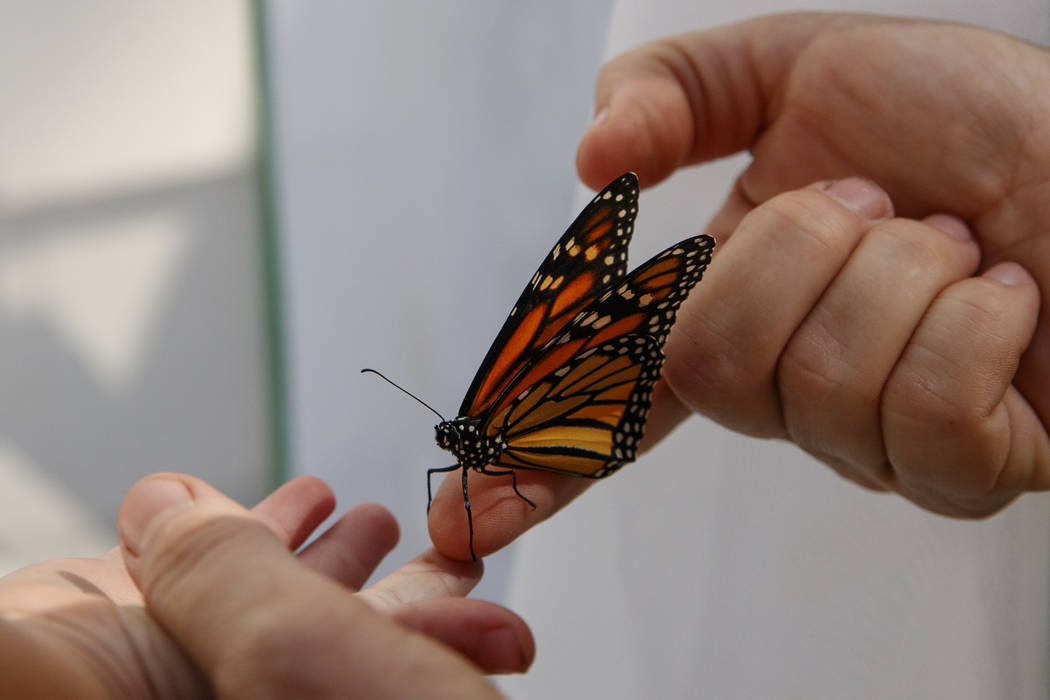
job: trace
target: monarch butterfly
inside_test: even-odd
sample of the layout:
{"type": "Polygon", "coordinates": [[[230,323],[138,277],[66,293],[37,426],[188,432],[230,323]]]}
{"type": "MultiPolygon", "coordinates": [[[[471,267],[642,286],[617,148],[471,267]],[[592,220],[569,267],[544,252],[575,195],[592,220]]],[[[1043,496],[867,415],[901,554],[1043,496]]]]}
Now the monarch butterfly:
{"type": "Polygon", "coordinates": [[[517,489],[516,469],[543,470],[580,477],[603,478],[634,459],[650,406],[652,388],[659,377],[664,358],[662,347],[680,306],[709,264],[715,239],[703,234],[671,246],[627,275],[627,250],[637,212],[638,185],[635,173],[625,173],[607,186],[587,205],[547,255],[517,301],[483,361],[454,420],[443,420],[435,427],[437,444],[457,456],[457,464],[428,470],[428,512],[432,501],[431,476],[461,468],[463,498],[468,520],[470,554],[476,562],[473,541],[474,530],[467,487],[468,469],[492,476],[511,476],[514,493],[534,508],[535,504],[517,489]]]}

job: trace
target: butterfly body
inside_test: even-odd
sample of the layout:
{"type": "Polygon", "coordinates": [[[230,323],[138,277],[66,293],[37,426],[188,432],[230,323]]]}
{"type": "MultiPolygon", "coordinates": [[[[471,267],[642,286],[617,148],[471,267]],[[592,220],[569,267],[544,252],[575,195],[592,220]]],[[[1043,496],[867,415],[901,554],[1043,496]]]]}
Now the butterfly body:
{"type": "Polygon", "coordinates": [[[714,242],[710,235],[695,236],[665,250],[631,272],[627,273],[627,251],[637,210],[638,185],[634,173],[626,173],[602,190],[574,221],[541,264],[509,314],[465,396],[457,418],[436,425],[437,444],[457,457],[453,466],[428,470],[428,498],[431,474],[461,469],[463,495],[470,533],[470,552],[474,559],[472,518],[467,490],[468,469],[491,475],[510,476],[517,496],[532,504],[517,488],[515,469],[540,470],[587,478],[603,478],[634,459],[644,429],[652,394],[664,360],[662,347],[678,309],[709,263],[714,242]]]}
{"type": "Polygon", "coordinates": [[[437,444],[442,448],[450,451],[456,456],[458,466],[469,469],[479,470],[486,465],[499,460],[505,443],[501,436],[497,435],[493,437],[488,436],[478,430],[480,423],[479,419],[468,417],[459,417],[451,421],[444,421],[435,426],[437,444]]]}

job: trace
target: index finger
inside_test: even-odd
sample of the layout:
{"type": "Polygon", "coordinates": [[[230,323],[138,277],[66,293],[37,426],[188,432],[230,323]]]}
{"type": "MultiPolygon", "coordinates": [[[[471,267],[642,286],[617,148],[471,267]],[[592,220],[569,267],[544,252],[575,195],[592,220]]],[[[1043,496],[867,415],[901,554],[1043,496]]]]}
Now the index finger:
{"type": "MultiPolygon", "coordinates": [[[[534,509],[515,494],[509,476],[491,476],[468,470],[467,496],[470,500],[474,534],[474,551],[479,558],[499,550],[530,528],[551,516],[587,488],[594,480],[547,472],[519,469],[517,473],[518,490],[537,505],[534,509]]],[[[470,560],[470,535],[460,472],[453,472],[440,486],[432,504],[428,521],[430,535],[436,549],[451,559],[470,560]]]]}

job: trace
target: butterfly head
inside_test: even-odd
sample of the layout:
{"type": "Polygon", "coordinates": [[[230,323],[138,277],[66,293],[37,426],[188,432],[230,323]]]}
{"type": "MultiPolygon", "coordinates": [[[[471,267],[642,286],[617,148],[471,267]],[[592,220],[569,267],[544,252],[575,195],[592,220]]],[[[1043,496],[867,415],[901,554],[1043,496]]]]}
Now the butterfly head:
{"type": "Polygon", "coordinates": [[[499,458],[502,447],[502,440],[498,437],[489,437],[481,432],[479,419],[467,417],[460,417],[450,421],[444,421],[435,426],[437,444],[455,455],[460,465],[469,468],[479,469],[499,458]]]}

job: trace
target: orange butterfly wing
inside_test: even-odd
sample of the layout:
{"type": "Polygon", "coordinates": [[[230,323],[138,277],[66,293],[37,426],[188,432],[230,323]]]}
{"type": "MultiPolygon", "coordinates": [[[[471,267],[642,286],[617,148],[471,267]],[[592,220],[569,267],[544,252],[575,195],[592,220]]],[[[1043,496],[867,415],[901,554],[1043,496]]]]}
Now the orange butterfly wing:
{"type": "Polygon", "coordinates": [[[622,278],[626,272],[627,250],[637,212],[638,184],[634,173],[626,173],[603,189],[585,208],[551,250],[519,298],[488,352],[463,401],[458,416],[479,416],[489,410],[511,380],[543,345],[548,343],[583,308],[592,302],[604,288],[622,278]]]}
{"type": "Polygon", "coordinates": [[[637,442],[641,439],[650,405],[652,387],[659,378],[664,359],[662,347],[679,308],[710,262],[714,241],[710,236],[702,235],[680,242],[651,259],[618,283],[604,289],[601,294],[579,312],[520,369],[495,400],[480,429],[489,436],[501,435],[505,445],[497,464],[507,467],[547,470],[595,478],[604,477],[635,457],[637,442]]]}

